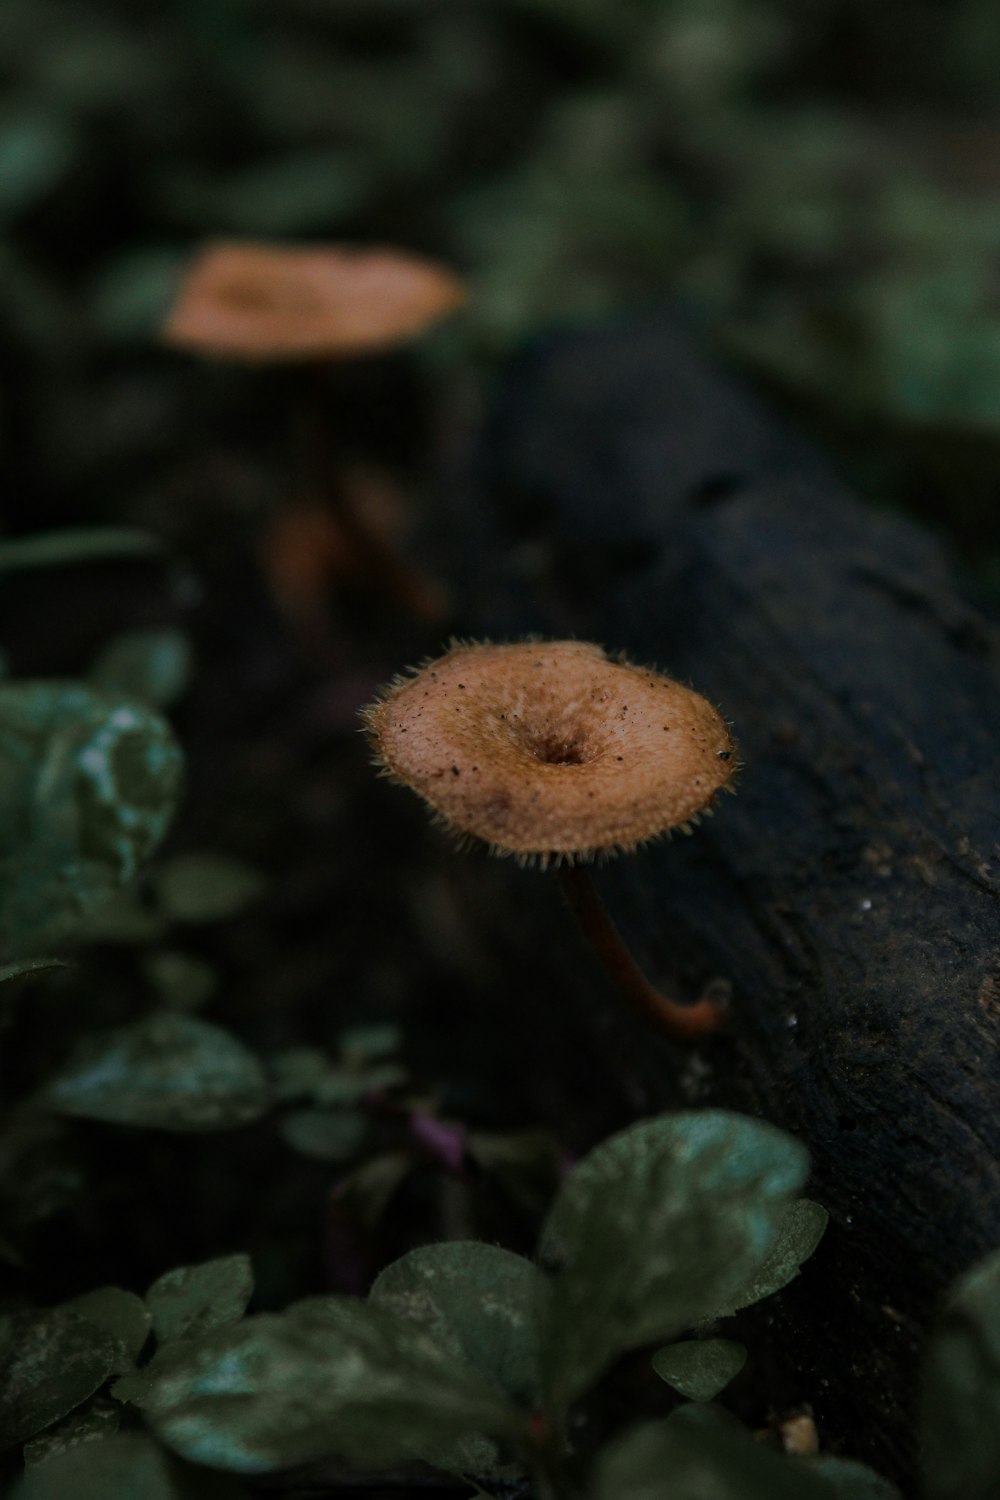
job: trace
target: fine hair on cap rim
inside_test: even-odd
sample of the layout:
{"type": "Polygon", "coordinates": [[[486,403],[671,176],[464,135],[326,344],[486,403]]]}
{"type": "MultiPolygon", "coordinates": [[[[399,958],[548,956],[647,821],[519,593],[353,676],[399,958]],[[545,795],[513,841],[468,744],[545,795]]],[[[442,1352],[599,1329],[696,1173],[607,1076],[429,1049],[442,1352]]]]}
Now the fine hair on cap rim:
{"type": "Polygon", "coordinates": [[[527,863],[574,862],[625,851],[692,823],[734,776],[737,755],[724,720],[708,701],[684,685],[656,671],[609,658],[600,646],[578,641],[526,642],[511,644],[457,643],[444,655],[393,681],[363,716],[383,773],[415,790],[451,831],[527,863]]]}

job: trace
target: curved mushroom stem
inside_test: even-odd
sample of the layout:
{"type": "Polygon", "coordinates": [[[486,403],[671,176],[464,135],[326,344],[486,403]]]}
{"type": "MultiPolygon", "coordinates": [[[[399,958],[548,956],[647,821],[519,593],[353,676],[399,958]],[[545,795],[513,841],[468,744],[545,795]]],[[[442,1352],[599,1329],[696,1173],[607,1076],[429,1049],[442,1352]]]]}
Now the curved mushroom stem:
{"type": "Polygon", "coordinates": [[[619,990],[635,1009],[659,1029],[675,1039],[691,1041],[716,1031],[725,1019],[725,1009],[716,999],[706,996],[691,1004],[685,1004],[667,995],[650,983],[640,969],[621,936],[584,866],[562,866],[557,872],[563,891],[585,935],[619,990]]]}

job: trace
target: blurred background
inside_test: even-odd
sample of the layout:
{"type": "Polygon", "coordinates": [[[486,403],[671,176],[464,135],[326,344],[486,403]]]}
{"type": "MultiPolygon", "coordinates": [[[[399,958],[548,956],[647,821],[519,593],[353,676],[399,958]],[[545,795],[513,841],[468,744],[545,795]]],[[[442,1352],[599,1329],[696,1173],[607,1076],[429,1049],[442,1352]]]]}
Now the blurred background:
{"type": "MultiPolygon", "coordinates": [[[[5,521],[14,531],[55,521],[119,519],[124,511],[169,525],[190,496],[190,462],[247,427],[246,382],[158,352],[150,338],[180,268],[205,237],[375,242],[419,249],[461,270],[473,289],[469,315],[420,354],[436,371],[486,372],[522,338],[557,322],[671,298],[721,357],[741,367],[830,445],[870,496],[925,514],[951,531],[982,602],[998,597],[1000,453],[1000,118],[1000,9],[987,0],[521,0],[103,0],[4,0],[0,12],[0,372],[5,521]]],[[[402,452],[407,433],[380,419],[377,447],[402,452]]],[[[216,501],[240,479],[215,472],[216,501]]]]}

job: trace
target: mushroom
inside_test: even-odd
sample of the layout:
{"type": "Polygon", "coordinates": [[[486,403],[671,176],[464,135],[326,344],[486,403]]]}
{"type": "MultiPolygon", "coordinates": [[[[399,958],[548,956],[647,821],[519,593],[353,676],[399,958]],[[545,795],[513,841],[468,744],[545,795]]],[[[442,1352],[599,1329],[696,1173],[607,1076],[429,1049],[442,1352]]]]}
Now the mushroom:
{"type": "Polygon", "coordinates": [[[161,331],[165,344],[210,358],[254,364],[340,360],[392,348],[415,338],[465,302],[465,288],[454,274],[421,257],[388,249],[357,249],[328,245],[306,246],[221,242],[208,244],[193,260],[161,331]]]}
{"type": "Polygon", "coordinates": [[[724,720],[703,697],[669,677],[606,655],[600,646],[579,641],[523,642],[512,644],[456,643],[445,655],[395,679],[362,715],[383,775],[410,787],[431,807],[438,821],[465,841],[485,844],[491,853],[542,866],[555,865],[570,904],[597,953],[624,995],[658,1026],[675,1037],[692,1038],[717,1029],[723,1014],[721,1003],[708,995],[686,1005],[660,991],[641,974],[584,868],[592,860],[628,852],[678,829],[688,831],[732,780],[736,767],[735,749],[724,720]]]}
{"type": "Polygon", "coordinates": [[[362,569],[417,616],[433,619],[442,616],[441,589],[406,566],[384,534],[367,523],[341,478],[331,450],[329,413],[320,407],[319,378],[329,365],[391,350],[414,339],[464,303],[466,291],[458,276],[422,257],[389,249],[359,249],[329,245],[303,246],[222,241],[206,245],[192,262],[160,332],[166,346],[212,359],[261,366],[273,364],[299,367],[309,385],[309,468],[321,472],[328,510],[362,569]]]}

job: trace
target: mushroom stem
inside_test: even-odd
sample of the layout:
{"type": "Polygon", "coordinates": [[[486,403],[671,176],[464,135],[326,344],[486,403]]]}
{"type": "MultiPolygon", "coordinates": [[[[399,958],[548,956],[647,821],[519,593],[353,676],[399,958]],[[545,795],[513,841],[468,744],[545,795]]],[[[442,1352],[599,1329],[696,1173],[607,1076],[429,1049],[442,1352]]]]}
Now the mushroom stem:
{"type": "Polygon", "coordinates": [[[446,608],[442,587],[404,559],[379,531],[366,522],[356,506],[345,482],[336,444],[330,433],[330,419],[325,408],[322,370],[310,371],[312,383],[304,414],[307,470],[317,483],[323,501],[364,573],[385,596],[394,600],[413,618],[431,623],[441,623],[446,608]]]}
{"type": "Polygon", "coordinates": [[[645,977],[621,936],[585,867],[578,865],[561,866],[558,875],[564,894],[586,937],[620,992],[639,1013],[659,1029],[675,1039],[691,1041],[716,1031],[722,1023],[725,1013],[723,1006],[708,995],[691,1004],[685,1004],[665,994],[645,977]]]}

